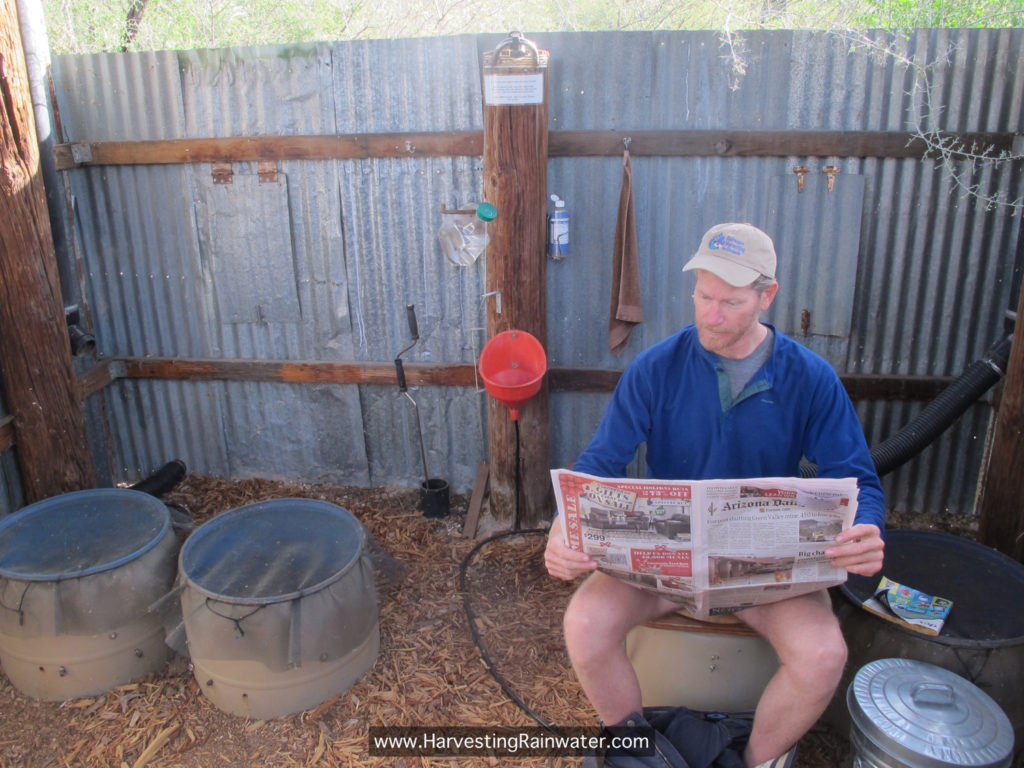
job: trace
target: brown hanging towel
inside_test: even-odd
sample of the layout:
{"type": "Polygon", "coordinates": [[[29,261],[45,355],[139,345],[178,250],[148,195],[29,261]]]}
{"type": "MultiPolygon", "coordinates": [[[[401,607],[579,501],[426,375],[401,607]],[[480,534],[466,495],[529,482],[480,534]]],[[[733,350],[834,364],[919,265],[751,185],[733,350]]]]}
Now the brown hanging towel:
{"type": "Polygon", "coordinates": [[[618,356],[626,346],[634,325],[644,322],[638,260],[638,246],[633,195],[630,155],[627,142],[623,157],[623,174],[613,252],[613,268],[609,323],[609,351],[618,356]]]}

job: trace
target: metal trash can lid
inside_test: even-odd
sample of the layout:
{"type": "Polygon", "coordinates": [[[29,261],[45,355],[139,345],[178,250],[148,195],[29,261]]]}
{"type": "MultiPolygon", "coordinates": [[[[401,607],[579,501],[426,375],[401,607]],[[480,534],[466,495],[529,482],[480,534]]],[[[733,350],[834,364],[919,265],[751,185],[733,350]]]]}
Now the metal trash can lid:
{"type": "Polygon", "coordinates": [[[994,767],[1009,766],[1014,742],[1013,729],[1009,719],[993,699],[967,680],[941,667],[913,660],[890,658],[869,662],[857,672],[847,691],[847,703],[854,727],[884,752],[915,768],[947,768],[951,766],[994,767]]]}

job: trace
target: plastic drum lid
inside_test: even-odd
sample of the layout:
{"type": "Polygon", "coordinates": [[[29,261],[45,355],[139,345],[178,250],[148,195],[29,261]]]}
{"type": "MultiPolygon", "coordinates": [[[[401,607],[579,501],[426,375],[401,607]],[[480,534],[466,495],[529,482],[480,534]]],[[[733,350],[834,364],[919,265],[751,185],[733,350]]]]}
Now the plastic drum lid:
{"type": "Polygon", "coordinates": [[[1008,766],[1013,747],[1013,729],[1007,716],[991,698],[972,683],[945,669],[926,663],[903,659],[880,659],[867,664],[858,671],[847,692],[847,700],[853,725],[869,740],[885,752],[916,768],[946,768],[950,766],[994,767],[1008,766]]]}
{"type": "Polygon", "coordinates": [[[283,498],[254,503],[222,513],[199,527],[183,545],[179,558],[180,573],[200,592],[219,601],[236,604],[269,604],[293,599],[318,591],[337,580],[357,561],[363,549],[364,538],[362,526],[347,510],[327,502],[300,498],[283,498]]]}
{"type": "Polygon", "coordinates": [[[154,547],[170,528],[170,514],[163,503],[151,495],[129,489],[94,489],[63,494],[31,504],[0,522],[0,576],[26,581],[53,581],[84,576],[121,566],[137,558],[154,547]]]}

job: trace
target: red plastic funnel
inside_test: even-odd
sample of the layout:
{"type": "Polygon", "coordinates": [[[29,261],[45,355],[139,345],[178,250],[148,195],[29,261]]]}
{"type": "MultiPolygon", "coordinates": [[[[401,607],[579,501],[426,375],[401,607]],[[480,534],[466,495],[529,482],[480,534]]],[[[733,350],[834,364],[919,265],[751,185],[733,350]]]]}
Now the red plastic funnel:
{"type": "Polygon", "coordinates": [[[487,391],[493,398],[509,408],[511,421],[517,420],[519,407],[538,392],[547,366],[546,355],[543,347],[534,336],[522,330],[506,330],[492,337],[484,347],[480,355],[479,370],[487,391]]]}

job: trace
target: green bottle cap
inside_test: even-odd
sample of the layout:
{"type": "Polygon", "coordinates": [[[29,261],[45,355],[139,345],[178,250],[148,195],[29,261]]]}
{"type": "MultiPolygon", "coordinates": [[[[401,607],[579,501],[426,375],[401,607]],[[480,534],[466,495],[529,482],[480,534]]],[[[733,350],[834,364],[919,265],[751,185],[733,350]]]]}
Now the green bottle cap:
{"type": "Polygon", "coordinates": [[[480,202],[476,210],[476,213],[479,218],[484,221],[492,221],[497,215],[497,209],[493,204],[486,202],[480,202]]]}

